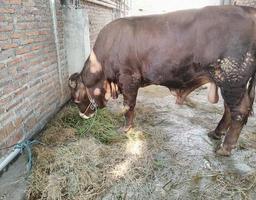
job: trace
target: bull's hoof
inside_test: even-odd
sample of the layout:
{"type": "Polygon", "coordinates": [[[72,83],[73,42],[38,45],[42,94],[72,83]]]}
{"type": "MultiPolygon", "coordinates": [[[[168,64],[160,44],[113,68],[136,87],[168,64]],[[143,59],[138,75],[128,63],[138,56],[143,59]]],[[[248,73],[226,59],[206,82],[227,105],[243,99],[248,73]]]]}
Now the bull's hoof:
{"type": "Polygon", "coordinates": [[[221,145],[219,148],[218,150],[217,148],[216,154],[220,155],[221,156],[230,156],[231,154],[231,150],[228,150],[221,145]]]}
{"type": "Polygon", "coordinates": [[[125,126],[120,128],[119,131],[125,133],[127,133],[132,127],[132,125],[128,125],[130,126],[125,126]]]}
{"type": "Polygon", "coordinates": [[[221,139],[221,135],[217,135],[215,131],[212,131],[208,133],[208,136],[211,138],[216,140],[220,140],[221,139]]]}

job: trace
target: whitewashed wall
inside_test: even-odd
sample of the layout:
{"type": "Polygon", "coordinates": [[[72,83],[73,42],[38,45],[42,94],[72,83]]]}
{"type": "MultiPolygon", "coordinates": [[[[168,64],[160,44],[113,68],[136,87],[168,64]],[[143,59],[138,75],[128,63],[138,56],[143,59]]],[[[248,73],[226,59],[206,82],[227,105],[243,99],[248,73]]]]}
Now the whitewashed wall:
{"type": "Polygon", "coordinates": [[[152,14],[163,13],[178,10],[189,9],[194,8],[198,8],[210,5],[220,5],[221,1],[219,0],[133,0],[132,3],[132,8],[129,13],[129,15],[141,15],[152,14]]]}

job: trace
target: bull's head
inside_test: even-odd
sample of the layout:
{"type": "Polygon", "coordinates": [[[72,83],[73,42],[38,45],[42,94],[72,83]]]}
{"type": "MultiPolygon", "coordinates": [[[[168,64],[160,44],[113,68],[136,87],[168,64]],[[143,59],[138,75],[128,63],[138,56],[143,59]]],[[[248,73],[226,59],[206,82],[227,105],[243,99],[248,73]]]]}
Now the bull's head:
{"type": "Polygon", "coordinates": [[[81,74],[77,73],[70,75],[69,82],[69,87],[71,91],[71,97],[73,100],[77,105],[79,109],[80,113],[79,113],[81,117],[87,119],[93,116],[97,108],[101,108],[105,107],[107,101],[110,97],[115,98],[119,97],[118,96],[118,89],[117,85],[108,81],[100,81],[96,84],[93,86],[89,88],[85,85],[82,79],[81,74]]]}
{"type": "Polygon", "coordinates": [[[90,55],[86,61],[83,69],[80,73],[76,73],[70,76],[69,81],[69,86],[71,90],[71,96],[75,103],[77,104],[80,111],[80,116],[87,119],[93,115],[97,108],[103,108],[110,97],[117,98],[117,94],[118,90],[117,85],[112,82],[105,80],[103,70],[101,65],[96,56],[93,50],[90,55]]]}
{"type": "Polygon", "coordinates": [[[70,76],[69,81],[69,85],[71,92],[71,97],[78,107],[80,112],[80,116],[86,119],[87,119],[93,116],[97,108],[103,108],[105,105],[106,101],[104,97],[105,97],[105,91],[102,86],[104,84],[97,84],[91,88],[87,88],[84,83],[80,74],[79,73],[75,73],[70,76]]]}

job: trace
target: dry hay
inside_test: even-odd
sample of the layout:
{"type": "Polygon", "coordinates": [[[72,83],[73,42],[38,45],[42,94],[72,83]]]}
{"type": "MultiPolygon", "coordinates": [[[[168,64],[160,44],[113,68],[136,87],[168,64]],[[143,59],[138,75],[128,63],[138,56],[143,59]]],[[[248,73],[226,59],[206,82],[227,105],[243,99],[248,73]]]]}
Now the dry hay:
{"type": "MultiPolygon", "coordinates": [[[[90,131],[87,131],[93,121],[81,119],[77,114],[77,109],[71,105],[67,105],[49,125],[39,139],[48,145],[38,145],[33,149],[35,160],[31,176],[29,178],[29,184],[27,195],[28,199],[61,200],[110,199],[212,199],[250,199],[252,191],[256,191],[256,171],[242,175],[235,172],[215,169],[196,172],[191,165],[191,159],[188,154],[185,159],[178,153],[182,151],[176,143],[170,148],[169,136],[154,127],[165,124],[164,119],[157,119],[151,107],[140,106],[138,109],[139,116],[136,123],[141,126],[132,130],[125,136],[116,130],[122,125],[120,117],[105,110],[99,111],[92,127],[90,131]]],[[[248,143],[246,139],[248,139],[252,142],[251,138],[245,138],[244,147],[249,148],[255,143],[248,143]]],[[[213,153],[209,158],[214,162],[218,161],[213,153]]]]}
{"type": "Polygon", "coordinates": [[[166,183],[163,187],[167,193],[172,195],[173,199],[180,199],[199,200],[204,199],[211,200],[222,199],[229,200],[227,199],[238,200],[251,200],[255,199],[256,195],[256,171],[242,175],[235,172],[212,171],[207,173],[203,172],[199,172],[191,175],[191,170],[189,176],[185,178],[186,173],[184,169],[184,173],[179,176],[175,177],[166,183]]]}
{"type": "Polygon", "coordinates": [[[189,180],[190,184],[193,183],[193,187],[191,187],[189,192],[192,199],[207,199],[211,200],[220,199],[242,199],[246,200],[253,199],[250,194],[255,193],[256,189],[256,171],[250,173],[244,174],[239,174],[236,172],[229,171],[231,172],[216,171],[216,172],[213,171],[207,174],[203,174],[199,173],[193,176],[191,180],[189,180]]]}
{"type": "Polygon", "coordinates": [[[35,160],[32,172],[29,178],[29,184],[27,192],[28,199],[48,199],[46,200],[73,199],[100,199],[106,191],[116,183],[123,179],[136,180],[147,180],[154,172],[154,166],[153,153],[158,150],[160,139],[159,135],[150,145],[147,140],[152,136],[138,130],[133,130],[128,133],[126,137],[122,134],[116,131],[121,124],[117,117],[106,110],[99,112],[95,121],[95,125],[85,136],[82,134],[91,124],[77,117],[77,109],[72,106],[68,105],[48,126],[39,139],[47,145],[36,145],[33,150],[35,160]]]}

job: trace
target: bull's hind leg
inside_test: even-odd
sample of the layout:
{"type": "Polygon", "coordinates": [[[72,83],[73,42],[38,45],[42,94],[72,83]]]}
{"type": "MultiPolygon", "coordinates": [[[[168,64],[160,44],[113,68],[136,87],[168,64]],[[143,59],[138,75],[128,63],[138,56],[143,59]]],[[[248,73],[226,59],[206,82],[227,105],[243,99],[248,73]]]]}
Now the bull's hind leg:
{"type": "MultiPolygon", "coordinates": [[[[225,156],[229,156],[231,154],[231,150],[235,148],[241,131],[244,125],[247,121],[251,108],[252,102],[251,104],[250,99],[248,93],[249,92],[245,92],[238,104],[236,104],[228,99],[229,101],[225,100],[225,94],[223,97],[230,109],[231,117],[231,124],[229,129],[225,136],[224,141],[221,145],[219,149],[217,150],[217,154],[225,156]]],[[[232,99],[235,101],[235,99],[231,98],[232,99]]]]}
{"type": "Polygon", "coordinates": [[[230,110],[226,103],[224,103],[224,106],[225,110],[223,116],[218,125],[216,129],[215,130],[208,133],[208,136],[214,139],[221,139],[221,136],[226,134],[226,131],[227,133],[229,126],[230,128],[231,120],[231,115],[230,110]]]}

